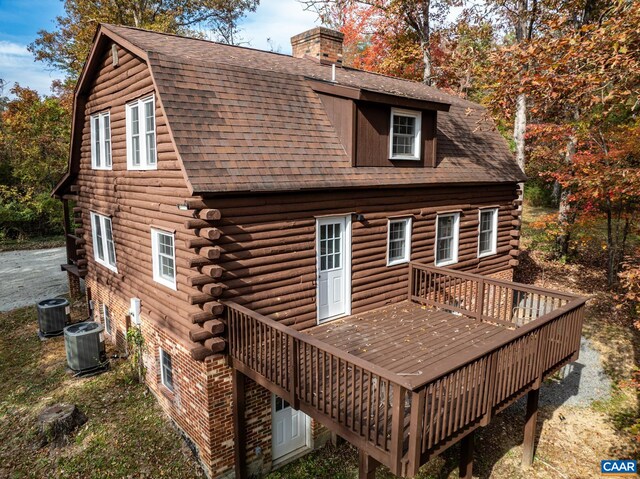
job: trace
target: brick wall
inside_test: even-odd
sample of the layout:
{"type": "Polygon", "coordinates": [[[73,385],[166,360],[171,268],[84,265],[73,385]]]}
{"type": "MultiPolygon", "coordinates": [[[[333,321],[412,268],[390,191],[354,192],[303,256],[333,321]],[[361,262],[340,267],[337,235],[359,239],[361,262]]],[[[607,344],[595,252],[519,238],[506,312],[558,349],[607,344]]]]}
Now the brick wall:
{"type": "Polygon", "coordinates": [[[513,275],[514,273],[513,268],[510,268],[505,270],[497,272],[487,275],[489,277],[500,280],[507,281],[513,281],[513,275]]]}

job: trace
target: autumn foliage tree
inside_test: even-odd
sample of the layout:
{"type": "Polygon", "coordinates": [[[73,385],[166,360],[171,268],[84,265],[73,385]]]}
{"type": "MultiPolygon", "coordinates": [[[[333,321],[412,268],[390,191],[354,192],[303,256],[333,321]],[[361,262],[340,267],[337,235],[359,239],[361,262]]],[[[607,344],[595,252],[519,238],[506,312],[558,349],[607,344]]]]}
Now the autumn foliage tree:
{"type": "Polygon", "coordinates": [[[124,1],[102,0],[65,0],[64,7],[66,13],[56,18],[56,27],[53,31],[40,30],[38,37],[29,47],[37,59],[66,72],[72,78],[77,77],[87,57],[98,23],[109,23],[142,28],[169,33],[198,34],[196,28],[200,27],[213,30],[221,41],[234,44],[237,39],[238,21],[249,11],[255,11],[259,0],[132,0],[124,1]]]}
{"type": "Polygon", "coordinates": [[[638,180],[640,152],[637,147],[639,136],[638,110],[640,101],[640,1],[614,3],[600,15],[597,21],[581,24],[577,29],[573,16],[560,17],[546,25],[546,34],[532,41],[524,48],[516,44],[499,52],[500,68],[494,68],[493,99],[498,109],[508,109],[512,99],[524,91],[531,100],[531,113],[538,118],[551,119],[567,131],[566,149],[557,153],[565,158],[545,173],[547,177],[558,182],[566,193],[565,200],[572,213],[563,215],[565,223],[582,215],[601,214],[607,219],[607,276],[610,284],[615,283],[620,265],[627,249],[629,236],[637,226],[636,220],[640,199],[640,184],[638,180]]]}
{"type": "Polygon", "coordinates": [[[10,91],[14,98],[5,100],[0,116],[0,229],[2,236],[21,237],[32,235],[47,235],[61,232],[61,209],[60,202],[49,197],[51,190],[66,168],[70,122],[68,110],[57,96],[40,96],[36,91],[16,85],[10,91]]]}
{"type": "Polygon", "coordinates": [[[396,18],[388,18],[382,15],[375,6],[354,3],[345,6],[340,13],[340,29],[344,36],[344,64],[357,68],[407,79],[419,81],[423,80],[424,68],[423,63],[420,59],[420,51],[418,42],[414,33],[410,31],[396,18]]]}
{"type": "Polygon", "coordinates": [[[461,5],[461,0],[299,0],[309,9],[317,11],[324,23],[349,33],[357,35],[357,42],[360,46],[359,55],[356,56],[356,66],[362,58],[361,67],[385,73],[396,73],[399,77],[412,78],[414,71],[421,70],[420,79],[428,85],[434,84],[435,76],[433,61],[433,34],[445,24],[452,7],[461,5]]]}

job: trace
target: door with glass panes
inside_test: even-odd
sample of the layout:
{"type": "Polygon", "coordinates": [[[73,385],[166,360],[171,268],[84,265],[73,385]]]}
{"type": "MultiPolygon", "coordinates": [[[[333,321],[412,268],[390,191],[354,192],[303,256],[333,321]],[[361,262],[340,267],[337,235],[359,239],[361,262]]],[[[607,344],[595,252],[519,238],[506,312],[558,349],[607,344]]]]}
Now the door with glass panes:
{"type": "Polygon", "coordinates": [[[333,217],[329,218],[318,218],[317,223],[317,288],[318,322],[322,322],[348,314],[350,310],[350,249],[349,232],[350,224],[349,217],[333,217]]]}

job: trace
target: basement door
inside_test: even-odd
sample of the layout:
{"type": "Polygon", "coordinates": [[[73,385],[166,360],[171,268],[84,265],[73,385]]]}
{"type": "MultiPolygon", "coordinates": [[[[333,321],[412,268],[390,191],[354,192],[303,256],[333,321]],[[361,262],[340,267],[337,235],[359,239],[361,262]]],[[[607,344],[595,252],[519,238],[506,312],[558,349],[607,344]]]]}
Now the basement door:
{"type": "Polygon", "coordinates": [[[323,217],[317,219],[317,311],[318,323],[324,322],[342,316],[350,314],[351,306],[351,215],[338,217],[323,217]]]}
{"type": "Polygon", "coordinates": [[[272,395],[272,453],[274,462],[285,460],[310,447],[310,422],[309,417],[300,411],[295,410],[290,406],[288,402],[276,395],[272,395]]]}

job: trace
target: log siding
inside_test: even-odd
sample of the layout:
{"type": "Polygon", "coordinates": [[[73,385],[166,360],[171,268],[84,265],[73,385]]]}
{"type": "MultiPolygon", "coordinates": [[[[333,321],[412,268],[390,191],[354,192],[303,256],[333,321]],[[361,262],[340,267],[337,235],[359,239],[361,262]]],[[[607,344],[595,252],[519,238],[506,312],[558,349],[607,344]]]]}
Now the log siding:
{"type": "Polygon", "coordinates": [[[259,313],[281,321],[286,325],[302,330],[316,325],[316,275],[315,218],[319,216],[342,215],[355,212],[364,216],[363,221],[352,220],[352,313],[357,314],[389,303],[406,299],[408,264],[386,265],[388,219],[400,216],[412,216],[411,260],[433,264],[436,214],[454,209],[460,211],[459,262],[451,267],[477,273],[492,274],[512,268],[517,242],[512,238],[513,221],[517,212],[513,202],[517,197],[516,184],[501,185],[391,190],[304,193],[211,199],[208,203],[220,210],[222,219],[216,223],[221,235],[216,244],[221,251],[217,263],[222,269],[221,283],[225,286],[224,299],[233,301],[259,313]],[[487,206],[498,207],[497,254],[478,258],[478,210],[487,206]]]}
{"type": "Polygon", "coordinates": [[[176,206],[190,196],[157,94],[155,103],[156,125],[157,170],[135,171],[127,170],[126,147],[125,105],[132,100],[156,93],[146,62],[118,46],[119,66],[113,67],[109,48],[105,49],[95,75],[95,79],[86,92],[85,114],[80,155],[80,167],[75,183],[86,252],[88,278],[123,298],[138,297],[142,300],[142,313],[157,328],[161,328],[185,347],[192,348],[194,343],[189,340],[190,322],[187,314],[202,312],[192,299],[201,292],[187,283],[194,272],[191,268],[193,256],[186,247],[186,242],[196,238],[192,230],[183,227],[184,221],[192,216],[192,212],[179,210],[176,206]],[[151,227],[176,231],[176,292],[153,281],[151,227]],[[96,170],[91,168],[90,117],[92,113],[110,111],[111,122],[112,170],[96,170]],[[91,233],[90,211],[111,217],[117,262],[117,273],[95,263],[91,233]]]}

